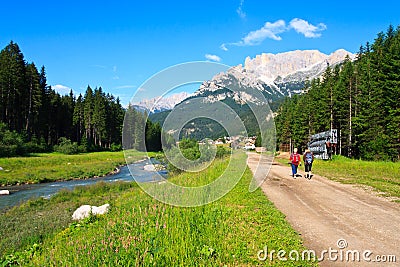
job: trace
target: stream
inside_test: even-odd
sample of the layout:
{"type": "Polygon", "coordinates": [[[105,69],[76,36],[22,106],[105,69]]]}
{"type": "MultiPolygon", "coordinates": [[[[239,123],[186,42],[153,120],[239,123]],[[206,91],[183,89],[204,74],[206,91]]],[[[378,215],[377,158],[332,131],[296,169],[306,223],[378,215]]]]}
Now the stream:
{"type": "Polygon", "coordinates": [[[71,190],[77,186],[85,186],[94,184],[100,181],[109,182],[113,182],[122,181],[131,182],[135,180],[139,182],[154,182],[160,180],[160,176],[167,177],[167,171],[149,171],[144,169],[144,165],[159,163],[153,159],[148,159],[131,164],[130,167],[134,174],[135,178],[134,179],[129,171],[128,165],[121,167],[118,173],[98,178],[82,179],[35,184],[31,184],[5,187],[0,189],[5,189],[10,191],[10,195],[0,196],[0,211],[4,209],[12,207],[33,198],[41,197],[45,198],[49,198],[60,190],[65,189],[71,190]]]}

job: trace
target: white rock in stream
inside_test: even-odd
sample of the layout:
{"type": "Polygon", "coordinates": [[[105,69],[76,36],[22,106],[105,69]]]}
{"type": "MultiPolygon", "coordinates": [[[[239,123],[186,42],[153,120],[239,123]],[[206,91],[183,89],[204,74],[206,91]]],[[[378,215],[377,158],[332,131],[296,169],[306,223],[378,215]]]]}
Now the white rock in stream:
{"type": "Polygon", "coordinates": [[[146,171],[155,171],[155,166],[152,164],[148,164],[146,165],[142,168],[146,171]]]}
{"type": "Polygon", "coordinates": [[[164,166],[160,164],[147,164],[142,168],[146,171],[159,171],[165,168],[164,167],[164,166]]]}
{"type": "Polygon", "coordinates": [[[80,220],[90,216],[90,214],[95,215],[101,215],[107,213],[109,209],[110,205],[108,204],[104,204],[104,205],[97,207],[98,206],[83,205],[81,206],[73,213],[72,218],[74,220],[80,220]]]}
{"type": "Polygon", "coordinates": [[[0,195],[9,195],[10,194],[9,190],[0,190],[0,195]]]}

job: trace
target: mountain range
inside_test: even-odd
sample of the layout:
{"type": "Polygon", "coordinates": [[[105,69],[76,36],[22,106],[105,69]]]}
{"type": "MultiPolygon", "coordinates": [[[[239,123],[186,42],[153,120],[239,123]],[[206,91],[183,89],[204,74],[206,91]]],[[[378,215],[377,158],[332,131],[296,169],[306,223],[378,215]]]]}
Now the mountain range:
{"type": "MultiPolygon", "coordinates": [[[[291,97],[293,95],[302,93],[306,82],[316,78],[321,77],[328,66],[332,67],[343,62],[347,56],[350,60],[354,60],[355,55],[342,49],[340,49],[328,55],[316,50],[298,50],[275,54],[265,53],[258,55],[254,58],[247,57],[244,63],[230,68],[228,71],[216,74],[211,80],[204,81],[199,88],[194,94],[186,96],[182,95],[182,99],[174,98],[179,107],[184,109],[186,105],[190,105],[190,99],[201,97],[205,98],[209,103],[221,101],[227,104],[238,113],[251,133],[257,129],[254,125],[254,118],[249,113],[251,112],[250,108],[246,107],[246,103],[256,103],[261,100],[253,94],[247,93],[250,89],[261,92],[273,110],[277,108],[280,100],[287,96],[291,97]]],[[[196,124],[201,124],[202,128],[206,127],[208,130],[202,129],[200,130],[193,121],[185,127],[183,129],[193,137],[197,138],[212,137],[223,134],[220,128],[210,121],[206,122],[202,119],[196,124]]],[[[165,110],[159,114],[151,114],[150,119],[156,122],[162,123],[168,114],[168,109],[171,109],[171,106],[159,106],[157,110],[165,110]]]]}
{"type": "Polygon", "coordinates": [[[145,111],[150,114],[155,113],[157,113],[173,109],[175,105],[181,102],[185,99],[191,96],[192,95],[186,92],[181,92],[179,93],[173,94],[168,96],[162,97],[161,96],[149,99],[144,99],[137,103],[132,104],[136,110],[145,111]]]}
{"type": "MultiPolygon", "coordinates": [[[[231,68],[225,73],[220,73],[216,75],[209,81],[205,81],[194,94],[194,96],[201,96],[207,91],[216,91],[221,88],[228,87],[235,79],[242,87],[252,87],[264,92],[270,100],[275,100],[287,96],[301,93],[306,81],[310,81],[321,76],[326,69],[328,65],[332,67],[344,61],[347,55],[352,61],[355,57],[355,55],[342,49],[340,49],[328,55],[316,50],[299,50],[276,54],[264,53],[253,58],[246,57],[244,65],[241,64],[231,68]]],[[[213,95],[220,100],[225,96],[218,95],[213,95]]]]}

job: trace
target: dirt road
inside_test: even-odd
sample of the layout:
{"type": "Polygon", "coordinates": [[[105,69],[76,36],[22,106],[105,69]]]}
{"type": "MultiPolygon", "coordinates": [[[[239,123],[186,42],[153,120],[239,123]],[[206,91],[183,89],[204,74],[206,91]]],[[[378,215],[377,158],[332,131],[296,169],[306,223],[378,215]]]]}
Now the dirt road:
{"type": "MultiPolygon", "coordinates": [[[[400,266],[400,204],[377,196],[361,188],[351,185],[341,184],[316,175],[310,180],[303,178],[292,179],[289,167],[273,163],[270,172],[261,187],[266,196],[273,202],[278,209],[286,215],[286,219],[301,236],[307,248],[316,252],[316,258],[322,258],[321,254],[325,249],[324,260],[320,262],[320,266],[400,266]]],[[[259,163],[260,169],[267,163],[265,158],[260,159],[260,155],[255,153],[248,153],[248,165],[256,176],[265,175],[265,172],[259,171],[255,172],[259,163]]]]}

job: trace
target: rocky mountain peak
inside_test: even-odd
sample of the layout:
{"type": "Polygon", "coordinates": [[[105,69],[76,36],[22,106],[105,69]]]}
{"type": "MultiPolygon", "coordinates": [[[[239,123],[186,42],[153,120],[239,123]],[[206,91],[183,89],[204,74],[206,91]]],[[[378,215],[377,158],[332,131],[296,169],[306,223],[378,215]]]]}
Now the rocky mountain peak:
{"type": "Polygon", "coordinates": [[[134,106],[140,110],[145,110],[149,113],[155,113],[167,110],[170,110],[174,108],[174,106],[190,96],[190,94],[186,92],[179,92],[181,93],[176,93],[168,96],[151,98],[152,99],[146,99],[142,100],[138,103],[134,103],[134,106]]]}
{"type": "Polygon", "coordinates": [[[268,53],[264,53],[253,58],[247,57],[243,69],[247,72],[254,73],[259,76],[263,80],[274,80],[277,76],[284,77],[295,72],[308,69],[317,64],[324,62],[333,65],[344,60],[345,56],[349,55],[350,58],[354,58],[353,54],[342,49],[339,49],[331,54],[327,55],[317,50],[298,50],[275,54],[268,53]]]}
{"type": "MultiPolygon", "coordinates": [[[[267,94],[271,95],[271,99],[276,99],[285,95],[289,95],[301,93],[305,81],[320,77],[326,69],[328,65],[333,66],[344,61],[347,55],[352,61],[355,57],[355,55],[343,49],[339,49],[328,55],[316,50],[298,50],[275,54],[267,53],[263,53],[253,58],[247,57],[245,60],[244,65],[240,64],[232,68],[225,73],[220,73],[216,75],[209,81],[204,82],[195,95],[201,95],[208,91],[215,91],[219,89],[236,83],[244,87],[248,87],[257,88],[267,94]]],[[[223,98],[218,95],[218,99],[223,98]]]]}
{"type": "Polygon", "coordinates": [[[343,49],[339,49],[328,55],[316,50],[298,50],[274,54],[270,53],[263,53],[252,58],[248,57],[245,60],[244,65],[240,64],[229,69],[228,71],[216,74],[211,80],[203,82],[197,91],[192,95],[181,93],[167,97],[144,100],[135,105],[151,113],[156,113],[165,110],[170,110],[177,104],[189,97],[194,97],[201,96],[206,97],[211,102],[219,101],[230,98],[239,104],[246,100],[251,100],[251,97],[242,93],[240,95],[236,92],[229,92],[228,88],[240,88],[244,90],[251,88],[259,90],[267,97],[269,101],[273,101],[285,96],[302,93],[305,82],[321,76],[326,69],[328,65],[333,66],[344,61],[347,55],[352,61],[355,57],[355,55],[343,49]]]}

